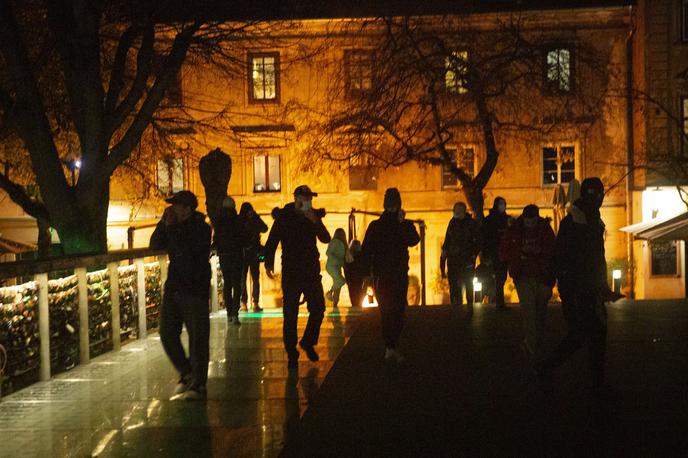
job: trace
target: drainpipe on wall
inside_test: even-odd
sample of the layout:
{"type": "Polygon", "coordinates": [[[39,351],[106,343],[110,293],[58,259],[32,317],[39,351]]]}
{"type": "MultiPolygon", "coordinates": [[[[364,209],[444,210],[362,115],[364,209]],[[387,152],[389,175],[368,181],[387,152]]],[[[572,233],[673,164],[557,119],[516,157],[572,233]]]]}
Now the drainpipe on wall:
{"type": "MultiPolygon", "coordinates": [[[[633,91],[634,80],[633,75],[633,37],[635,32],[633,21],[633,7],[629,5],[629,31],[626,41],[626,82],[627,114],[626,118],[627,126],[626,191],[626,226],[633,224],[633,205],[632,194],[634,187],[634,156],[633,91]]],[[[627,242],[627,258],[629,286],[629,298],[633,299],[635,295],[634,254],[633,245],[633,234],[626,234],[627,242]]]]}

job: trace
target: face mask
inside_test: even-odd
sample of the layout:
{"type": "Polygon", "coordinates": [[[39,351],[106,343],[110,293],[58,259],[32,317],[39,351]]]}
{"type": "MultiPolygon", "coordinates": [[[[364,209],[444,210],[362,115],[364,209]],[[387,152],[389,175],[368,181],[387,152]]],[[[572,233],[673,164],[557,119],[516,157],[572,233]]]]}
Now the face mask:
{"type": "Polygon", "coordinates": [[[463,219],[465,216],[465,211],[455,211],[454,214],[454,218],[463,219]]]}
{"type": "Polygon", "coordinates": [[[302,200],[300,209],[305,212],[312,209],[312,201],[308,200],[309,201],[303,201],[302,200]]]}

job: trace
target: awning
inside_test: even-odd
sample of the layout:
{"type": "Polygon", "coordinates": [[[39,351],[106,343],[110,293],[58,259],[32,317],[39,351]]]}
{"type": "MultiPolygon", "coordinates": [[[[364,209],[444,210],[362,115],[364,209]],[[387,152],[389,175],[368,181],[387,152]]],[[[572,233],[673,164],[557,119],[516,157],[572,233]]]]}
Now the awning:
{"type": "Polygon", "coordinates": [[[688,211],[665,218],[657,218],[647,222],[639,223],[621,228],[621,231],[633,234],[635,239],[664,241],[677,240],[688,240],[688,211]]]}

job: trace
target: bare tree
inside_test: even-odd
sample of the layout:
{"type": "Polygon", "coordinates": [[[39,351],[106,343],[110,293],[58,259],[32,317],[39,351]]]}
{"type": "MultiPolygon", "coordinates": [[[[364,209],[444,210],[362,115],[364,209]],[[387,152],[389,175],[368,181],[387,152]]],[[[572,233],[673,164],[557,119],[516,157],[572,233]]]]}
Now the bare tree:
{"type": "Polygon", "coordinates": [[[481,219],[484,205],[483,193],[497,165],[502,148],[508,144],[509,137],[531,139],[559,130],[585,131],[599,118],[609,79],[602,55],[584,43],[576,43],[576,69],[571,55],[548,55],[546,44],[556,43],[558,37],[522,27],[521,19],[515,16],[487,27],[465,18],[455,16],[440,18],[384,18],[361,24],[362,29],[376,37],[369,81],[355,75],[356,81],[351,81],[351,68],[343,68],[335,73],[342,76],[330,88],[331,99],[327,111],[317,113],[309,129],[311,151],[333,162],[346,162],[365,156],[372,159],[367,162],[378,167],[397,166],[412,162],[443,166],[457,178],[472,210],[481,219]],[[461,153],[451,146],[469,142],[482,144],[485,156],[476,174],[462,163],[461,153]],[[586,83],[574,88],[574,72],[585,75],[586,83]],[[351,91],[353,83],[358,91],[351,91]]]}

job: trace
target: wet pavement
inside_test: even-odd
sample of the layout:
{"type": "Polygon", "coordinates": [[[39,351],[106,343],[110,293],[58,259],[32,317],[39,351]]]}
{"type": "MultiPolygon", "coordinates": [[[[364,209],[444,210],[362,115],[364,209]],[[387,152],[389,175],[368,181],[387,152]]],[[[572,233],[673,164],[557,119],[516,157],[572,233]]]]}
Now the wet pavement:
{"type": "MultiPolygon", "coordinates": [[[[279,454],[287,437],[295,426],[350,336],[359,313],[343,307],[340,313],[326,313],[318,348],[321,360],[316,363],[308,361],[302,353],[298,373],[289,373],[283,348],[281,310],[273,310],[258,314],[242,314],[242,326],[227,328],[225,312],[211,315],[210,363],[207,402],[170,400],[178,377],[163,352],[158,335],[124,345],[120,352],[108,353],[49,381],[35,384],[0,400],[0,457],[73,457],[96,456],[272,457],[279,454]]],[[[299,319],[299,335],[304,331],[306,317],[305,306],[299,319]]]]}

